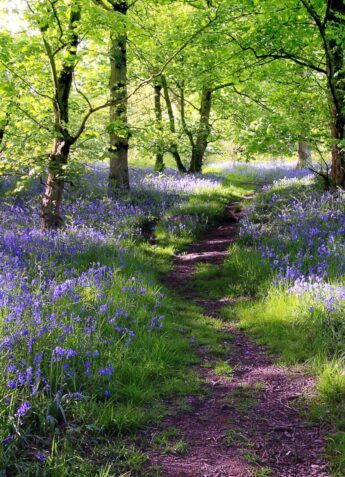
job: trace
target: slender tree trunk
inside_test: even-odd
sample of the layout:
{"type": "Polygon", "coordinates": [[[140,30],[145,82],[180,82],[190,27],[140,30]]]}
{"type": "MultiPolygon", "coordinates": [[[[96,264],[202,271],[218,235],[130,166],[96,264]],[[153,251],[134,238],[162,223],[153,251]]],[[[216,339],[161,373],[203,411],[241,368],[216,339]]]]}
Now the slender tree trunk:
{"type": "Polygon", "coordinates": [[[57,74],[57,65],[49,43],[44,36],[44,43],[49,60],[51,65],[54,85],[55,89],[53,105],[54,115],[55,139],[49,159],[48,174],[42,204],[43,229],[51,229],[59,227],[62,223],[62,219],[60,210],[64,187],[64,183],[65,167],[68,162],[70,149],[75,140],[70,134],[68,129],[69,117],[69,101],[73,80],[73,76],[75,69],[79,40],[77,30],[77,26],[81,16],[81,12],[77,3],[72,3],[70,13],[69,30],[70,36],[69,43],[66,49],[68,56],[61,66],[59,74],[57,74]]]}
{"type": "Polygon", "coordinates": [[[328,40],[328,46],[326,58],[327,60],[327,74],[330,92],[331,124],[331,135],[333,140],[332,155],[331,177],[332,181],[335,186],[345,187],[345,90],[345,46],[343,40],[342,31],[345,27],[345,0],[331,0],[329,17],[329,21],[334,30],[331,39],[328,40]]]}
{"type": "Polygon", "coordinates": [[[302,168],[306,167],[311,158],[311,155],[308,142],[303,138],[301,138],[298,143],[298,157],[297,168],[302,168]]]}
{"type": "Polygon", "coordinates": [[[155,166],[155,170],[161,172],[165,168],[164,161],[164,155],[162,147],[162,137],[161,139],[162,131],[162,116],[161,97],[161,93],[162,87],[159,83],[154,86],[154,99],[155,113],[158,132],[160,136],[157,142],[157,148],[155,166]]]}
{"type": "Polygon", "coordinates": [[[190,143],[192,154],[191,163],[193,163],[194,154],[195,148],[195,143],[192,131],[189,128],[187,124],[185,112],[185,102],[184,85],[182,84],[179,89],[180,89],[180,107],[181,123],[184,131],[190,143]]]}
{"type": "MultiPolygon", "coordinates": [[[[169,119],[169,124],[171,134],[176,134],[175,120],[171,102],[167,84],[166,79],[163,75],[161,79],[163,90],[166,105],[169,119]]],[[[170,146],[170,152],[173,156],[175,160],[178,170],[183,173],[187,172],[182,162],[179,152],[178,147],[175,141],[171,141],[170,146]]]]}
{"type": "MultiPolygon", "coordinates": [[[[129,145],[128,143],[127,96],[127,40],[126,25],[124,24],[124,32],[111,36],[110,63],[111,72],[110,79],[110,98],[112,102],[110,109],[110,142],[109,146],[110,164],[108,190],[109,194],[113,195],[117,189],[129,189],[128,154],[129,145]]],[[[128,5],[126,1],[112,2],[114,11],[123,15],[125,24],[128,5]]]]}
{"type": "Polygon", "coordinates": [[[211,130],[210,122],[210,118],[212,102],[212,91],[205,88],[202,92],[200,114],[199,124],[198,128],[197,135],[194,146],[192,149],[192,156],[190,166],[190,172],[195,173],[201,172],[205,153],[208,144],[208,140],[211,130]]]}

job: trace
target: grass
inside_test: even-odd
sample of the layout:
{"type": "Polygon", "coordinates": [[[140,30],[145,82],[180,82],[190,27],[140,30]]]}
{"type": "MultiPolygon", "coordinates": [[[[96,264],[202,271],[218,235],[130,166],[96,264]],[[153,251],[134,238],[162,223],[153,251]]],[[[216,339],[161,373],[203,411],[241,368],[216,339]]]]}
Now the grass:
{"type": "Polygon", "coordinates": [[[246,448],[251,445],[250,441],[248,439],[239,429],[235,428],[231,428],[225,431],[225,436],[224,441],[226,445],[230,447],[233,446],[246,448]]]}
{"type": "MultiPolygon", "coordinates": [[[[345,414],[344,410],[345,394],[345,378],[342,342],[335,344],[334,337],[316,323],[304,318],[307,314],[308,303],[302,303],[297,296],[287,292],[287,287],[275,284],[275,274],[267,261],[263,261],[260,252],[247,240],[243,239],[231,246],[229,256],[221,267],[203,264],[198,266],[192,284],[201,294],[205,293],[212,298],[217,299],[225,297],[232,299],[234,304],[221,310],[223,320],[238,321],[240,326],[261,343],[267,345],[275,359],[281,366],[299,365],[304,367],[306,373],[314,374],[316,381],[316,396],[308,398],[309,418],[313,421],[321,421],[333,427],[335,431],[328,439],[327,452],[334,477],[345,476],[345,414]]],[[[203,197],[204,204],[198,204],[199,198],[190,202],[184,212],[197,214],[211,211],[210,222],[217,219],[220,209],[219,204],[224,205],[229,196],[237,197],[244,194],[244,190],[250,192],[251,186],[237,190],[237,181],[229,176],[225,185],[227,192],[203,197]],[[212,204],[216,198],[217,204],[212,204]]],[[[240,388],[231,399],[239,412],[246,412],[255,405],[255,398],[260,389],[259,385],[257,389],[240,388]]],[[[268,192],[262,207],[266,207],[273,193],[279,194],[284,201],[304,193],[306,185],[298,182],[292,186],[268,192]]],[[[231,369],[225,361],[218,361],[216,365],[216,372],[231,376],[231,369]]],[[[177,241],[177,247],[183,247],[199,234],[196,228],[194,235],[185,235],[181,241],[177,241]]],[[[270,469],[253,467],[252,471],[253,475],[270,475],[270,469]]],[[[172,238],[163,233],[157,236],[165,246],[171,246],[172,238]]],[[[217,341],[212,345],[222,354],[221,342],[217,341]]],[[[207,332],[200,343],[210,344],[207,332]]],[[[216,320],[215,325],[221,333],[222,323],[216,320]]],[[[297,253],[296,247],[291,243],[291,253],[297,253]]]]}
{"type": "Polygon", "coordinates": [[[172,454],[183,455],[187,452],[188,448],[187,443],[183,439],[180,432],[177,428],[171,427],[163,431],[155,436],[153,443],[154,447],[161,451],[162,453],[167,454],[172,454]]]}
{"type": "Polygon", "coordinates": [[[155,235],[158,243],[158,247],[165,249],[181,250],[198,237],[204,229],[216,223],[222,216],[225,206],[232,200],[237,200],[242,199],[244,195],[251,193],[253,190],[253,186],[247,184],[246,180],[229,174],[225,176],[220,175],[223,179],[223,183],[216,188],[204,189],[196,192],[195,196],[191,198],[181,206],[177,207],[172,207],[165,216],[158,224],[156,228],[155,235]]]}
{"type": "Polygon", "coordinates": [[[266,477],[270,476],[273,472],[272,469],[265,467],[251,467],[250,472],[251,470],[252,477],[266,477]]]}
{"type": "Polygon", "coordinates": [[[233,370],[229,362],[225,361],[217,361],[215,364],[214,370],[215,374],[226,378],[231,380],[231,379],[233,375],[233,370]]]}
{"type": "MultiPolygon", "coordinates": [[[[275,275],[267,260],[263,260],[256,247],[246,239],[242,239],[230,247],[229,254],[221,268],[210,265],[199,265],[193,281],[195,287],[215,299],[227,297],[234,301],[231,305],[222,309],[221,313],[224,320],[235,322],[258,342],[267,346],[275,360],[282,366],[294,365],[298,364],[304,368],[305,372],[314,375],[316,380],[316,396],[308,398],[309,418],[314,421],[325,423],[335,430],[328,440],[327,452],[334,477],[345,476],[345,378],[344,343],[342,331],[343,316],[335,319],[327,329],[322,322],[312,321],[308,318],[310,303],[287,291],[287,287],[275,283],[275,275]]],[[[261,203],[264,209],[273,193],[280,196],[283,201],[304,193],[306,185],[298,182],[293,186],[277,188],[267,193],[261,203]]],[[[239,411],[246,411],[254,402],[254,397],[243,390],[238,390],[238,396],[232,396],[239,411]]],[[[344,284],[344,277],[338,277],[333,283],[344,284]]],[[[295,245],[290,243],[291,253],[296,254],[295,245]]],[[[274,237],[270,236],[266,239],[274,243],[274,237]]],[[[257,210],[259,220],[262,212],[257,210]]]]}
{"type": "MultiPolygon", "coordinates": [[[[70,476],[160,476],[159,468],[145,468],[147,457],[139,445],[133,445],[139,429],[164,417],[168,411],[163,401],[166,397],[179,395],[181,409],[190,409],[185,395],[201,392],[199,377],[190,367],[200,361],[194,352],[195,346],[207,346],[220,359],[214,363],[216,374],[231,379],[232,368],[225,358],[231,345],[228,334],[223,331],[223,320],[204,317],[198,307],[182,301],[171,291],[164,289],[166,297],[159,312],[164,315],[164,327],[151,332],[146,324],[162,288],[158,279],[171,268],[171,257],[197,238],[202,231],[220,218],[225,205],[231,200],[238,200],[254,189],[245,182],[249,179],[227,175],[220,187],[200,191],[179,206],[170,208],[155,228],[156,243],[152,245],[142,240],[127,242],[126,262],[116,274],[105,294],[123,306],[135,320],[130,322],[136,335],[132,346],[126,346],[124,339],[117,338],[107,346],[106,356],[115,368],[114,379],[107,381],[100,387],[98,382],[85,391],[85,400],[66,399],[62,403],[55,399],[44,399],[35,401],[22,433],[17,434],[14,442],[0,448],[0,470],[6,475],[46,476],[59,477],[70,476]],[[143,296],[123,293],[123,288],[131,286],[132,276],[139,271],[140,283],[149,291],[143,296]],[[110,398],[104,398],[105,387],[112,393],[110,398]]],[[[235,321],[258,341],[266,345],[281,365],[300,364],[317,378],[316,395],[308,402],[310,419],[329,423],[336,431],[328,439],[327,450],[335,477],[345,476],[345,377],[343,356],[331,336],[320,326],[303,318],[307,307],[283,287],[274,283],[275,274],[253,245],[244,239],[231,246],[229,256],[221,267],[198,265],[192,285],[211,298],[229,297],[234,303],[220,312],[224,321],[235,321]]],[[[118,262],[117,250],[108,247],[94,247],[78,257],[79,272],[95,261],[110,266],[118,262]]],[[[164,452],[182,454],[188,451],[186,444],[176,430],[170,429],[156,436],[155,445],[164,452]]],[[[246,412],[255,406],[259,385],[254,387],[241,386],[228,397],[239,413],[246,412]]],[[[95,317],[102,301],[92,288],[83,291],[83,304],[95,317]]],[[[243,439],[245,458],[253,461],[252,474],[259,477],[269,475],[270,470],[260,466],[243,439]]],[[[6,438],[12,426],[3,408],[0,414],[0,439],[6,438]]],[[[276,191],[287,198],[302,191],[305,186],[297,184],[295,188],[276,191]]],[[[72,306],[65,298],[58,302],[61,310],[72,306]]],[[[236,437],[230,430],[225,442],[230,446],[236,437]]],[[[111,336],[106,323],[102,323],[102,333],[111,336]]],[[[77,346],[78,336],[68,342],[70,347],[77,346]]],[[[54,377],[60,388],[58,365],[54,377]]]]}
{"type": "MultiPolygon", "coordinates": [[[[54,366],[52,380],[55,387],[50,396],[38,396],[32,399],[30,413],[25,417],[23,426],[11,443],[0,447],[0,470],[8,475],[45,476],[67,476],[72,474],[81,477],[92,475],[106,476],[123,475],[139,476],[159,475],[159,469],[143,470],[146,459],[145,452],[129,443],[136,439],[137,430],[162,418],[168,411],[164,405],[163,398],[180,395],[183,407],[188,407],[183,395],[201,392],[199,377],[190,367],[200,359],[194,353],[194,346],[207,345],[220,356],[225,352],[224,340],[229,338],[222,330],[222,322],[203,316],[199,308],[190,303],[183,302],[168,290],[164,290],[166,297],[159,307],[159,313],[165,316],[163,329],[149,330],[149,317],[155,308],[162,288],[158,277],[169,270],[173,254],[194,240],[203,229],[218,220],[226,203],[241,196],[252,189],[238,180],[227,178],[219,188],[201,191],[177,208],[169,210],[156,229],[157,243],[152,246],[142,240],[125,242],[125,260],[103,292],[92,286],[81,289],[82,299],[80,305],[96,318],[100,305],[105,301],[110,303],[109,313],[116,313],[117,309],[112,309],[112,302],[128,311],[128,317],[123,317],[122,326],[130,326],[135,335],[130,346],[126,345],[128,334],[111,339],[104,349],[100,365],[105,367],[109,361],[114,369],[114,378],[95,379],[83,391],[83,399],[65,398],[66,391],[59,393],[59,389],[78,389],[76,381],[84,370],[82,360],[75,362],[77,372],[68,383],[63,383],[59,361],[54,366]],[[144,294],[124,290],[133,287],[133,275],[146,290],[144,294]],[[187,221],[184,227],[168,228],[173,216],[178,224],[184,217],[193,218],[192,223],[187,221]],[[110,398],[104,395],[105,390],[110,393],[110,398]]],[[[109,246],[90,248],[74,257],[76,272],[80,273],[88,269],[90,263],[97,261],[103,266],[118,266],[118,251],[109,246]]],[[[63,320],[63,310],[79,314],[81,306],[73,305],[67,296],[58,300],[59,319],[63,320]]],[[[186,453],[186,445],[181,438],[171,441],[167,438],[164,451],[186,453]]],[[[0,415],[0,439],[4,439],[13,431],[4,409],[0,415]]],[[[84,338],[82,334],[70,334],[63,346],[77,349],[84,338]]],[[[106,321],[98,318],[101,338],[112,338],[112,332],[106,321]]],[[[227,374],[232,370],[219,365],[219,372],[227,374]]],[[[95,341],[91,352],[97,351],[95,341]]],[[[51,346],[49,340],[44,345],[51,346]]],[[[47,308],[46,313],[53,311],[47,308]]]]}

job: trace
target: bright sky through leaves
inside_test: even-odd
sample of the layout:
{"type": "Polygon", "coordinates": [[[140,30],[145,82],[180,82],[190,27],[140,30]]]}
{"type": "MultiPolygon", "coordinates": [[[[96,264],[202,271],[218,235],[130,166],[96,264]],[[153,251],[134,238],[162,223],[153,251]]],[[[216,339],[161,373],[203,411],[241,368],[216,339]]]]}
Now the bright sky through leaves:
{"type": "Polygon", "coordinates": [[[0,29],[7,29],[14,33],[22,30],[25,26],[25,22],[23,18],[23,12],[25,7],[25,3],[21,0],[13,0],[9,1],[0,1],[0,29]]]}

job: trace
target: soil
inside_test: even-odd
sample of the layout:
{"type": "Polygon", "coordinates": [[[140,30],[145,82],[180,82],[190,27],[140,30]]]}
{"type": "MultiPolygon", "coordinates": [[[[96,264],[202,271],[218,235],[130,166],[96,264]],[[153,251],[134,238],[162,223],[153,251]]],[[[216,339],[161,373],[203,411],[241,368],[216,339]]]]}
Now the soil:
{"type": "MultiPolygon", "coordinates": [[[[219,359],[208,346],[199,347],[197,351],[202,361],[196,368],[201,377],[205,393],[187,398],[187,409],[174,412],[152,431],[152,443],[155,435],[170,429],[177,429],[179,437],[185,444],[183,451],[167,453],[153,445],[149,452],[150,466],[156,466],[161,469],[161,475],[165,477],[319,477],[329,476],[323,453],[324,446],[323,429],[316,425],[308,424],[303,415],[302,399],[313,394],[314,381],[297,368],[285,368],[275,365],[265,348],[254,343],[234,324],[223,323],[230,338],[224,342],[227,354],[220,359],[228,363],[232,372],[230,376],[218,375],[213,364],[219,359]]],[[[201,262],[221,265],[227,255],[230,244],[236,241],[239,233],[239,220],[243,212],[238,212],[239,204],[233,201],[227,208],[222,223],[205,234],[200,241],[194,244],[184,253],[175,257],[173,270],[166,278],[166,283],[186,299],[193,300],[202,307],[205,315],[217,317],[221,307],[228,304],[226,299],[218,301],[199,296],[189,286],[196,264],[201,262]]]]}

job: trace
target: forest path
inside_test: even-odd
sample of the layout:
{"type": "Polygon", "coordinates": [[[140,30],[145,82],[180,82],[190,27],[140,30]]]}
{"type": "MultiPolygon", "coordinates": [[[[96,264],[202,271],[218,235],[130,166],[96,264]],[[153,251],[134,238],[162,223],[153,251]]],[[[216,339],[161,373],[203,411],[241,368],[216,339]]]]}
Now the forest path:
{"type": "MultiPolygon", "coordinates": [[[[306,422],[296,408],[296,400],[313,389],[313,380],[296,369],[275,366],[264,348],[255,344],[240,331],[235,323],[223,323],[229,339],[224,341],[225,355],[221,357],[231,371],[226,375],[216,372],[216,363],[219,359],[208,346],[198,346],[197,352],[202,362],[196,368],[201,378],[205,394],[188,397],[186,406],[164,419],[153,432],[151,440],[160,435],[171,440],[171,452],[165,452],[154,446],[149,452],[150,466],[158,466],[163,477],[325,477],[329,475],[322,454],[324,446],[321,429],[306,422]]],[[[238,220],[244,212],[239,212],[239,202],[231,202],[226,209],[222,223],[205,234],[200,241],[190,246],[186,252],[175,257],[173,269],[165,282],[185,299],[193,301],[201,306],[205,315],[218,317],[220,308],[228,303],[226,299],[218,301],[198,296],[197,291],[189,286],[197,263],[207,263],[221,265],[227,255],[230,244],[236,242],[239,232],[238,220]]]]}

